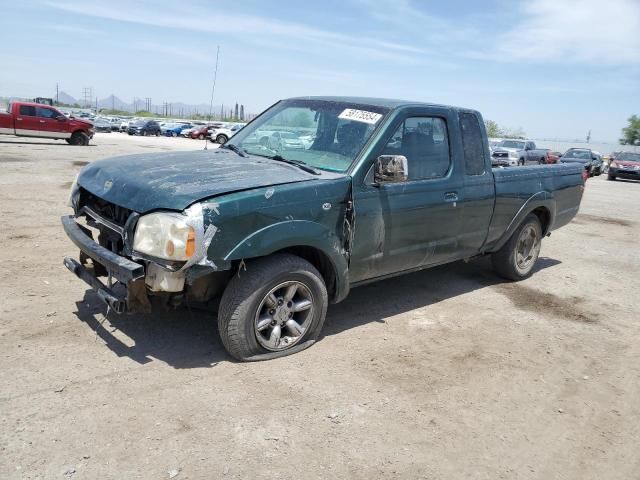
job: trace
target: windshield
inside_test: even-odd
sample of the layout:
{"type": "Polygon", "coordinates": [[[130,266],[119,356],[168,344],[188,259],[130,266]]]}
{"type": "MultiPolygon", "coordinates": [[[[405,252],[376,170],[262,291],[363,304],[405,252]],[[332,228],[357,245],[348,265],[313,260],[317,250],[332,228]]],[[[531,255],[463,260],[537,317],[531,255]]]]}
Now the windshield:
{"type": "Polygon", "coordinates": [[[640,162],[640,154],[636,153],[624,152],[616,156],[616,160],[623,161],[627,161],[640,162]]]}
{"type": "Polygon", "coordinates": [[[338,172],[343,172],[347,170],[389,110],[383,107],[312,99],[293,99],[280,102],[236,133],[230,143],[253,155],[269,157],[280,156],[286,159],[305,163],[314,168],[338,172]]]}
{"type": "Polygon", "coordinates": [[[505,148],[524,149],[524,147],[525,143],[521,141],[505,140],[500,143],[499,146],[505,148]]]}
{"type": "Polygon", "coordinates": [[[569,158],[585,160],[590,160],[591,158],[591,152],[587,150],[568,150],[563,156],[563,158],[567,159],[569,158]]]}

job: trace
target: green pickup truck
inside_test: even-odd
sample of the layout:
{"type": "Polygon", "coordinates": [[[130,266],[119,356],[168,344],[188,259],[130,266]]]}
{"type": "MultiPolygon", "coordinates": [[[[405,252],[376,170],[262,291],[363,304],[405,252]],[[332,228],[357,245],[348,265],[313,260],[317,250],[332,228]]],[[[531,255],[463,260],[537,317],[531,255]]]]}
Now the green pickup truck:
{"type": "Polygon", "coordinates": [[[584,187],[580,165],[549,165],[493,170],[482,116],[474,110],[416,102],[348,97],[303,97],[280,101],[260,115],[217,150],[126,156],[94,162],[83,168],[72,188],[70,202],[75,214],[62,217],[63,228],[80,250],[79,259],[65,257],[64,266],[91,286],[112,311],[124,313],[199,304],[217,307],[218,329],[224,345],[232,356],[241,360],[260,360],[291,354],[312,345],[320,333],[329,304],[343,300],[354,286],[408,272],[482,255],[491,255],[497,274],[511,280],[525,279],[533,272],[544,236],[571,221],[578,211],[584,187]]]}

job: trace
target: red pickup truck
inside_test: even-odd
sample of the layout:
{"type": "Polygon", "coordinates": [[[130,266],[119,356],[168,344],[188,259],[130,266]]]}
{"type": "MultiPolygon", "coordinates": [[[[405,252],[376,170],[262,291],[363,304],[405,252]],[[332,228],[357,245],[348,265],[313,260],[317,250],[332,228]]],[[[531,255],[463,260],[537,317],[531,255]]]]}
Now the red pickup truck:
{"type": "Polygon", "coordinates": [[[88,145],[95,132],[92,122],[67,117],[54,107],[30,102],[10,102],[6,112],[0,112],[0,134],[55,139],[64,139],[71,145],[88,145]]]}

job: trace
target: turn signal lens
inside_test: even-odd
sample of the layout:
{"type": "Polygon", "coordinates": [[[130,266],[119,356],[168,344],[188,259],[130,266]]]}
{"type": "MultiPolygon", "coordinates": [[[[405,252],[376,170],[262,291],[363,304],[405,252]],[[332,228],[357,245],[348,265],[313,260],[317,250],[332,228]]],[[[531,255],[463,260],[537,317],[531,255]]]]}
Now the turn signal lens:
{"type": "Polygon", "coordinates": [[[195,236],[195,232],[193,228],[190,228],[188,233],[186,245],[185,250],[185,254],[187,258],[189,258],[193,256],[195,252],[196,247],[195,236]]]}

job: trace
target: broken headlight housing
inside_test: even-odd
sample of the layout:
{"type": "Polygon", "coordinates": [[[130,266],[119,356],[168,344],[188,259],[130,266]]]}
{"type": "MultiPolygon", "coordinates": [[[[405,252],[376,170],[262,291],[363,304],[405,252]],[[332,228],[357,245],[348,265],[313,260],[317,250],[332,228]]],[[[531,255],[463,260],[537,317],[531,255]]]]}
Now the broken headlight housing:
{"type": "Polygon", "coordinates": [[[157,212],[142,216],[137,223],[134,237],[133,248],[136,252],[162,259],[176,261],[187,261],[194,255],[196,248],[196,232],[186,216],[178,213],[168,212],[157,212]]]}
{"type": "Polygon", "coordinates": [[[80,193],[79,187],[77,182],[78,178],[78,175],[76,175],[73,180],[71,186],[67,203],[67,206],[72,207],[76,212],[80,193]]]}

